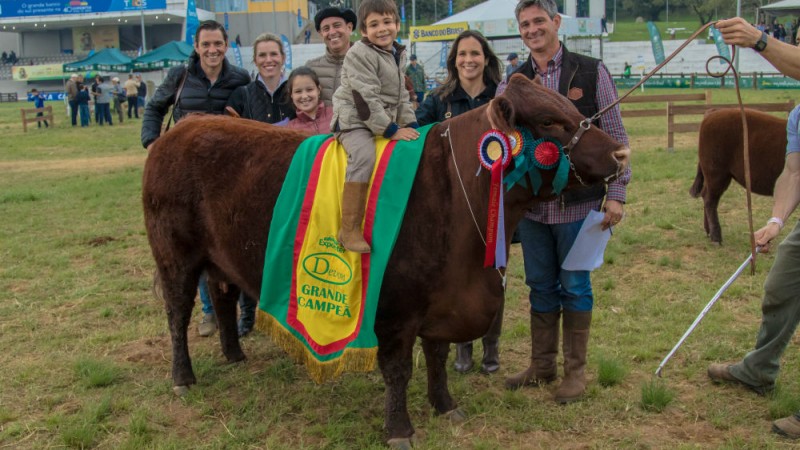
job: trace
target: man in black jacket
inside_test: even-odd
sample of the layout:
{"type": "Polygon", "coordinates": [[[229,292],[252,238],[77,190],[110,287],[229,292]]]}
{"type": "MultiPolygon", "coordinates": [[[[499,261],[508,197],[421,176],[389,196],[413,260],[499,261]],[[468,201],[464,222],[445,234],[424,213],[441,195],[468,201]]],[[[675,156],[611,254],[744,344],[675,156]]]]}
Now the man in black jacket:
{"type": "MultiPolygon", "coordinates": [[[[173,115],[176,122],[186,115],[192,113],[223,114],[229,97],[237,87],[247,85],[250,81],[249,74],[243,69],[232,65],[226,60],[225,55],[228,48],[228,38],[223,26],[216,21],[204,21],[199,26],[195,35],[194,50],[187,65],[171,69],[163,83],[159,86],[150,101],[146,104],[141,133],[141,144],[149,150],[154,141],[159,138],[164,117],[170,108],[174,104],[173,115]]],[[[217,327],[215,314],[208,294],[207,283],[204,277],[198,281],[204,316],[197,330],[200,335],[206,337],[214,333],[217,327]]],[[[248,312],[254,318],[256,301],[247,298],[247,305],[242,305],[243,312],[246,306],[248,312]]],[[[133,103],[138,100],[134,96],[133,103]]]]}
{"type": "Polygon", "coordinates": [[[247,84],[250,80],[248,73],[244,69],[231,65],[224,56],[228,48],[228,38],[223,26],[216,21],[205,21],[200,24],[195,35],[194,51],[190,57],[187,66],[176,67],[170,70],[165,80],[157,89],[150,101],[146,104],[141,134],[142,145],[147,149],[159,137],[163,120],[170,106],[174,105],[174,117],[176,122],[189,113],[222,114],[229,97],[236,88],[247,84]],[[176,94],[183,82],[180,98],[176,99],[176,94]]]}

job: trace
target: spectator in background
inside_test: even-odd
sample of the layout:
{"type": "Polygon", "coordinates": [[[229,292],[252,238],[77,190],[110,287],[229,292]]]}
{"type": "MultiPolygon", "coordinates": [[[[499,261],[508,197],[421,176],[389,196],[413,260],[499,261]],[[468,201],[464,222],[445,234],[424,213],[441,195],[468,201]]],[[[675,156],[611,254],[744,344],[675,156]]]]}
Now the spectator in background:
{"type": "Polygon", "coordinates": [[[508,64],[505,69],[505,75],[506,79],[515,71],[519,68],[521,64],[519,58],[518,54],[512,51],[507,57],[508,64]]]}
{"type": "Polygon", "coordinates": [[[144,109],[146,105],[147,87],[146,82],[143,81],[141,74],[136,74],[136,81],[139,83],[137,91],[137,109],[140,108],[142,109],[142,114],[144,113],[144,109]]]}
{"type": "Polygon", "coordinates": [[[9,55],[8,59],[8,63],[12,64],[12,65],[17,63],[18,61],[15,51],[12,50],[9,55]]]}
{"type": "Polygon", "coordinates": [[[601,32],[606,34],[608,33],[607,24],[607,18],[605,14],[603,14],[601,18],[601,32]]]}
{"type": "MultiPolygon", "coordinates": [[[[38,92],[37,88],[31,88],[31,95],[34,103],[34,107],[38,109],[44,108],[45,96],[38,92]]],[[[46,120],[41,120],[37,122],[37,127],[41,128],[43,122],[46,128],[50,127],[46,120]]],[[[36,113],[36,117],[43,117],[44,113],[40,111],[36,113]]]]}
{"type": "Polygon", "coordinates": [[[304,42],[305,44],[309,44],[310,43],[311,33],[310,29],[307,29],[305,32],[304,42]]]}
{"type": "Polygon", "coordinates": [[[97,76],[97,85],[95,93],[95,100],[96,122],[98,125],[102,126],[104,122],[108,122],[109,126],[113,125],[110,109],[110,105],[112,98],[111,89],[112,91],[112,85],[105,81],[104,77],[100,76],[97,76]]]}
{"type": "Polygon", "coordinates": [[[632,67],[627,61],[624,63],[623,78],[628,79],[631,77],[631,73],[632,67]]]}
{"type": "Polygon", "coordinates": [[[96,75],[90,89],[91,97],[95,104],[95,118],[94,116],[95,123],[100,123],[100,112],[96,105],[97,103],[98,87],[100,83],[99,79],[101,79],[100,75],[96,75]]]}
{"type": "Polygon", "coordinates": [[[325,54],[307,61],[306,66],[317,72],[322,89],[322,99],[326,105],[331,106],[333,94],[340,84],[341,70],[345,55],[351,46],[350,37],[357,23],[357,18],[353,10],[334,7],[328,7],[318,12],[314,19],[317,32],[321,34],[326,47],[325,54]]]}
{"type": "Polygon", "coordinates": [[[405,69],[405,73],[411,80],[417,98],[416,99],[417,104],[421,104],[423,100],[426,89],[426,84],[424,68],[421,64],[418,63],[416,54],[412,54],[409,59],[410,63],[405,69]]]}
{"type": "Polygon", "coordinates": [[[124,85],[128,103],[128,110],[127,115],[130,120],[132,117],[132,110],[135,115],[135,118],[139,119],[138,110],[138,94],[139,84],[134,77],[135,76],[131,73],[128,78],[124,85]]]}
{"type": "Polygon", "coordinates": [[[80,123],[81,127],[88,127],[90,120],[90,112],[89,105],[90,93],[89,88],[82,83],[78,84],[78,92],[76,97],[76,101],[79,112],[80,119],[80,123]]]}
{"type": "Polygon", "coordinates": [[[122,105],[127,99],[125,92],[120,83],[120,79],[117,77],[113,77],[111,81],[112,81],[111,93],[112,97],[112,109],[118,116],[118,120],[121,125],[123,121],[124,111],[123,113],[122,105]]]}
{"type": "Polygon", "coordinates": [[[8,61],[8,53],[5,51],[3,51],[2,54],[2,58],[1,60],[3,64],[7,63],[8,61]]]}
{"type": "Polygon", "coordinates": [[[70,110],[71,119],[71,123],[73,127],[77,125],[78,109],[77,96],[79,91],[78,86],[78,74],[74,73],[70,75],[70,79],[66,83],[66,93],[70,110]]]}

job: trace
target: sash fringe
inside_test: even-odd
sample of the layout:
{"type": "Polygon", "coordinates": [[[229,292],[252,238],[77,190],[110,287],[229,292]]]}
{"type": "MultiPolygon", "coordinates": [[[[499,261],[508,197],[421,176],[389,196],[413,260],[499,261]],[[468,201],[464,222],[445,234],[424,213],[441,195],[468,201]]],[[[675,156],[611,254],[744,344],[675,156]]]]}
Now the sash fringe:
{"type": "Polygon", "coordinates": [[[346,371],[353,372],[370,372],[374,370],[377,357],[377,348],[346,348],[341,356],[331,361],[322,362],[316,359],[306,346],[297,339],[272,316],[258,308],[256,322],[256,328],[270,336],[273,342],[285,350],[295,362],[304,364],[306,369],[313,381],[319,384],[337,377],[346,371]]]}

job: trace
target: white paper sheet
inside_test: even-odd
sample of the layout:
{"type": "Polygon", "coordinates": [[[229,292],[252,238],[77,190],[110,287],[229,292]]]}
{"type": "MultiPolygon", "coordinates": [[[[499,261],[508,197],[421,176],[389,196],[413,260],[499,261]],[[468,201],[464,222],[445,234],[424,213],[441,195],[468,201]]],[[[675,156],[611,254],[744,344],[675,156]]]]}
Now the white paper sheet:
{"type": "Polygon", "coordinates": [[[611,229],[602,230],[601,223],[605,214],[599,211],[591,211],[584,221],[584,222],[573,245],[562,264],[562,269],[573,271],[591,271],[599,267],[603,264],[603,257],[606,246],[611,236],[611,229]]]}

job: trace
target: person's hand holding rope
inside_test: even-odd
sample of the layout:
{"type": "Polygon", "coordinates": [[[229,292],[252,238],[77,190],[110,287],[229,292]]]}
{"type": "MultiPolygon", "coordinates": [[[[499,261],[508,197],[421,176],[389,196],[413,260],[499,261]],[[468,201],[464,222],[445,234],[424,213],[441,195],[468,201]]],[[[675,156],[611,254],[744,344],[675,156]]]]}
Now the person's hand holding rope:
{"type": "Polygon", "coordinates": [[[715,27],[719,30],[727,44],[734,45],[745,48],[754,48],[762,35],[761,31],[751,25],[745,20],[739,17],[720,20],[716,22],[715,27]]]}

